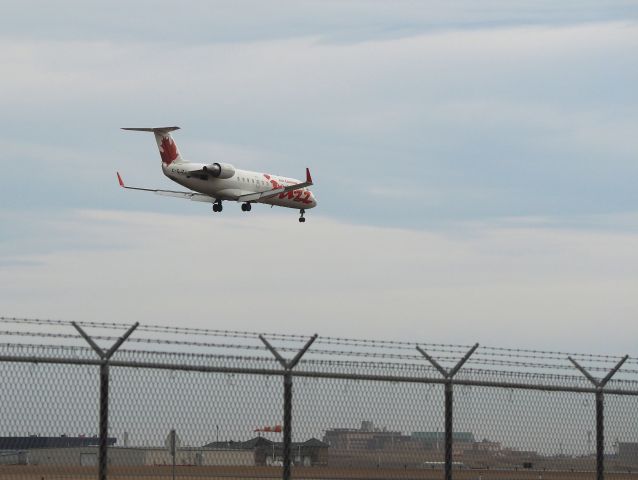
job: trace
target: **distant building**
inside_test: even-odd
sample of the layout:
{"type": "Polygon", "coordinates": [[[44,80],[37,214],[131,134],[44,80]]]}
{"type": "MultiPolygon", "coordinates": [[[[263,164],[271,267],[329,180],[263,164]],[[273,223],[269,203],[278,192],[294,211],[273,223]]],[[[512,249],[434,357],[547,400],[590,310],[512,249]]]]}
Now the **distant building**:
{"type": "MultiPolygon", "coordinates": [[[[95,446],[99,445],[99,437],[87,437],[83,436],[73,437],[63,435],[56,437],[38,436],[34,435],[23,437],[0,437],[0,451],[5,450],[23,450],[43,448],[61,448],[82,447],[95,446]]],[[[116,438],[109,437],[106,441],[110,447],[116,443],[116,438]]]]}
{"type": "MultiPolygon", "coordinates": [[[[0,464],[22,465],[30,463],[31,452],[39,451],[40,452],[53,449],[66,450],[75,448],[78,449],[96,447],[99,443],[99,438],[82,436],[74,437],[63,435],[54,437],[33,435],[26,436],[0,437],[0,464]]],[[[113,446],[118,441],[110,436],[107,441],[109,446],[113,446]]]]}
{"type": "MultiPolygon", "coordinates": [[[[413,432],[411,435],[412,438],[421,442],[427,448],[437,448],[435,447],[443,448],[445,440],[445,432],[413,432]]],[[[475,438],[472,432],[452,432],[452,438],[453,444],[475,444],[475,438]]]]}
{"type": "MultiPolygon", "coordinates": [[[[75,466],[96,466],[98,461],[98,447],[72,447],[68,448],[45,448],[26,451],[26,465],[75,466]]],[[[175,461],[176,465],[200,466],[217,465],[248,466],[254,465],[254,457],[251,451],[242,451],[214,450],[202,448],[179,448],[176,453],[175,461]]],[[[107,463],[111,466],[149,466],[172,465],[173,459],[167,448],[138,448],[110,447],[107,453],[107,463]]]]}
{"type": "Polygon", "coordinates": [[[326,430],[323,441],[333,449],[355,451],[377,450],[391,448],[403,438],[402,433],[397,431],[388,431],[384,429],[375,429],[372,421],[363,421],[360,429],[337,428],[326,430]]]}
{"type": "Polygon", "coordinates": [[[474,444],[473,449],[477,451],[484,452],[497,452],[502,450],[502,446],[501,443],[497,442],[490,441],[484,438],[483,440],[474,444]]]}
{"type": "MultiPolygon", "coordinates": [[[[67,436],[53,437],[29,436],[27,437],[0,437],[0,464],[54,465],[59,466],[97,466],[99,437],[71,437],[67,436]]],[[[187,447],[178,449],[175,461],[177,465],[240,465],[247,466],[254,465],[254,453],[249,451],[227,450],[229,449],[218,450],[203,448],[193,448],[187,447]]],[[[109,447],[107,454],[108,465],[119,466],[167,465],[172,464],[172,457],[166,448],[153,447],[147,448],[131,448],[115,446],[117,439],[110,437],[106,440],[109,447]]]]}
{"type": "MultiPolygon", "coordinates": [[[[254,465],[276,465],[281,464],[283,457],[283,442],[274,442],[263,437],[256,437],[250,440],[241,442],[228,441],[222,442],[212,442],[203,447],[208,449],[249,451],[254,454],[254,465]]],[[[307,466],[320,465],[327,465],[328,461],[328,444],[314,438],[301,442],[293,442],[291,445],[291,455],[294,464],[307,466]]]]}
{"type": "Polygon", "coordinates": [[[627,462],[638,463],[638,443],[634,442],[618,442],[617,447],[617,458],[622,461],[627,462]]]}
{"type": "Polygon", "coordinates": [[[27,461],[27,451],[22,451],[0,450],[0,465],[26,465],[27,461]]]}

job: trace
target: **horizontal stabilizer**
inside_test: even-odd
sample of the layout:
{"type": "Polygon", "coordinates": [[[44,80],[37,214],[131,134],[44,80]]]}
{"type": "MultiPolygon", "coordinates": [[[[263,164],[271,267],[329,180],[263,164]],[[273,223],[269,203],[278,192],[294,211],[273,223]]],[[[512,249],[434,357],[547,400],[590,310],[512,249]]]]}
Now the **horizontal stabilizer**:
{"type": "Polygon", "coordinates": [[[177,126],[174,126],[170,127],[159,127],[155,128],[137,127],[123,127],[122,130],[137,131],[149,132],[166,133],[180,129],[181,128],[177,126]]]}

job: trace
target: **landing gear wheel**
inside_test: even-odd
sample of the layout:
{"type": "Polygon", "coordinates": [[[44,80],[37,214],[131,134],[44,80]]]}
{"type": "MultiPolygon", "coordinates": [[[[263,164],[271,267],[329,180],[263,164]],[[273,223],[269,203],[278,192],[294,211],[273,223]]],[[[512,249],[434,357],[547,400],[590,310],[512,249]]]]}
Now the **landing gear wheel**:
{"type": "Polygon", "coordinates": [[[252,207],[250,203],[246,202],[247,203],[243,203],[241,206],[242,211],[246,212],[251,211],[251,209],[252,207]]]}
{"type": "Polygon", "coordinates": [[[304,218],[305,211],[306,210],[302,209],[300,211],[300,216],[299,221],[300,223],[304,223],[305,221],[305,216],[304,218]]]}
{"type": "Polygon", "coordinates": [[[213,204],[213,208],[212,206],[214,212],[220,212],[224,209],[220,200],[218,200],[213,204]]]}

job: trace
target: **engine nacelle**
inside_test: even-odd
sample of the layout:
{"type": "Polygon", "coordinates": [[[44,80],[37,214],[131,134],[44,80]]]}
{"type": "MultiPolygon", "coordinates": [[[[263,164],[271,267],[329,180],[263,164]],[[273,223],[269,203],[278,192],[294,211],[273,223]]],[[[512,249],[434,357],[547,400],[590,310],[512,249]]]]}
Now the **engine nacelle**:
{"type": "Polygon", "coordinates": [[[213,163],[213,164],[203,167],[203,171],[207,174],[217,178],[223,179],[227,179],[232,177],[235,173],[235,168],[231,164],[219,163],[213,163]]]}

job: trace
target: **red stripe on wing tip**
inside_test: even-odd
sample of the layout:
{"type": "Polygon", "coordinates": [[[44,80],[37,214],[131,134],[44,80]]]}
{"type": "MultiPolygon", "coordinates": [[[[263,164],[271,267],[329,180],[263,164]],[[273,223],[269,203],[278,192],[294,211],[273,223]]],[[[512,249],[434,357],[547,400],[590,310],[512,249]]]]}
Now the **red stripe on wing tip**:
{"type": "Polygon", "coordinates": [[[123,187],[125,187],[124,183],[119,173],[120,172],[116,172],[120,186],[123,187]]]}
{"type": "Polygon", "coordinates": [[[306,168],[306,182],[312,184],[312,178],[310,173],[309,168],[306,168]]]}

